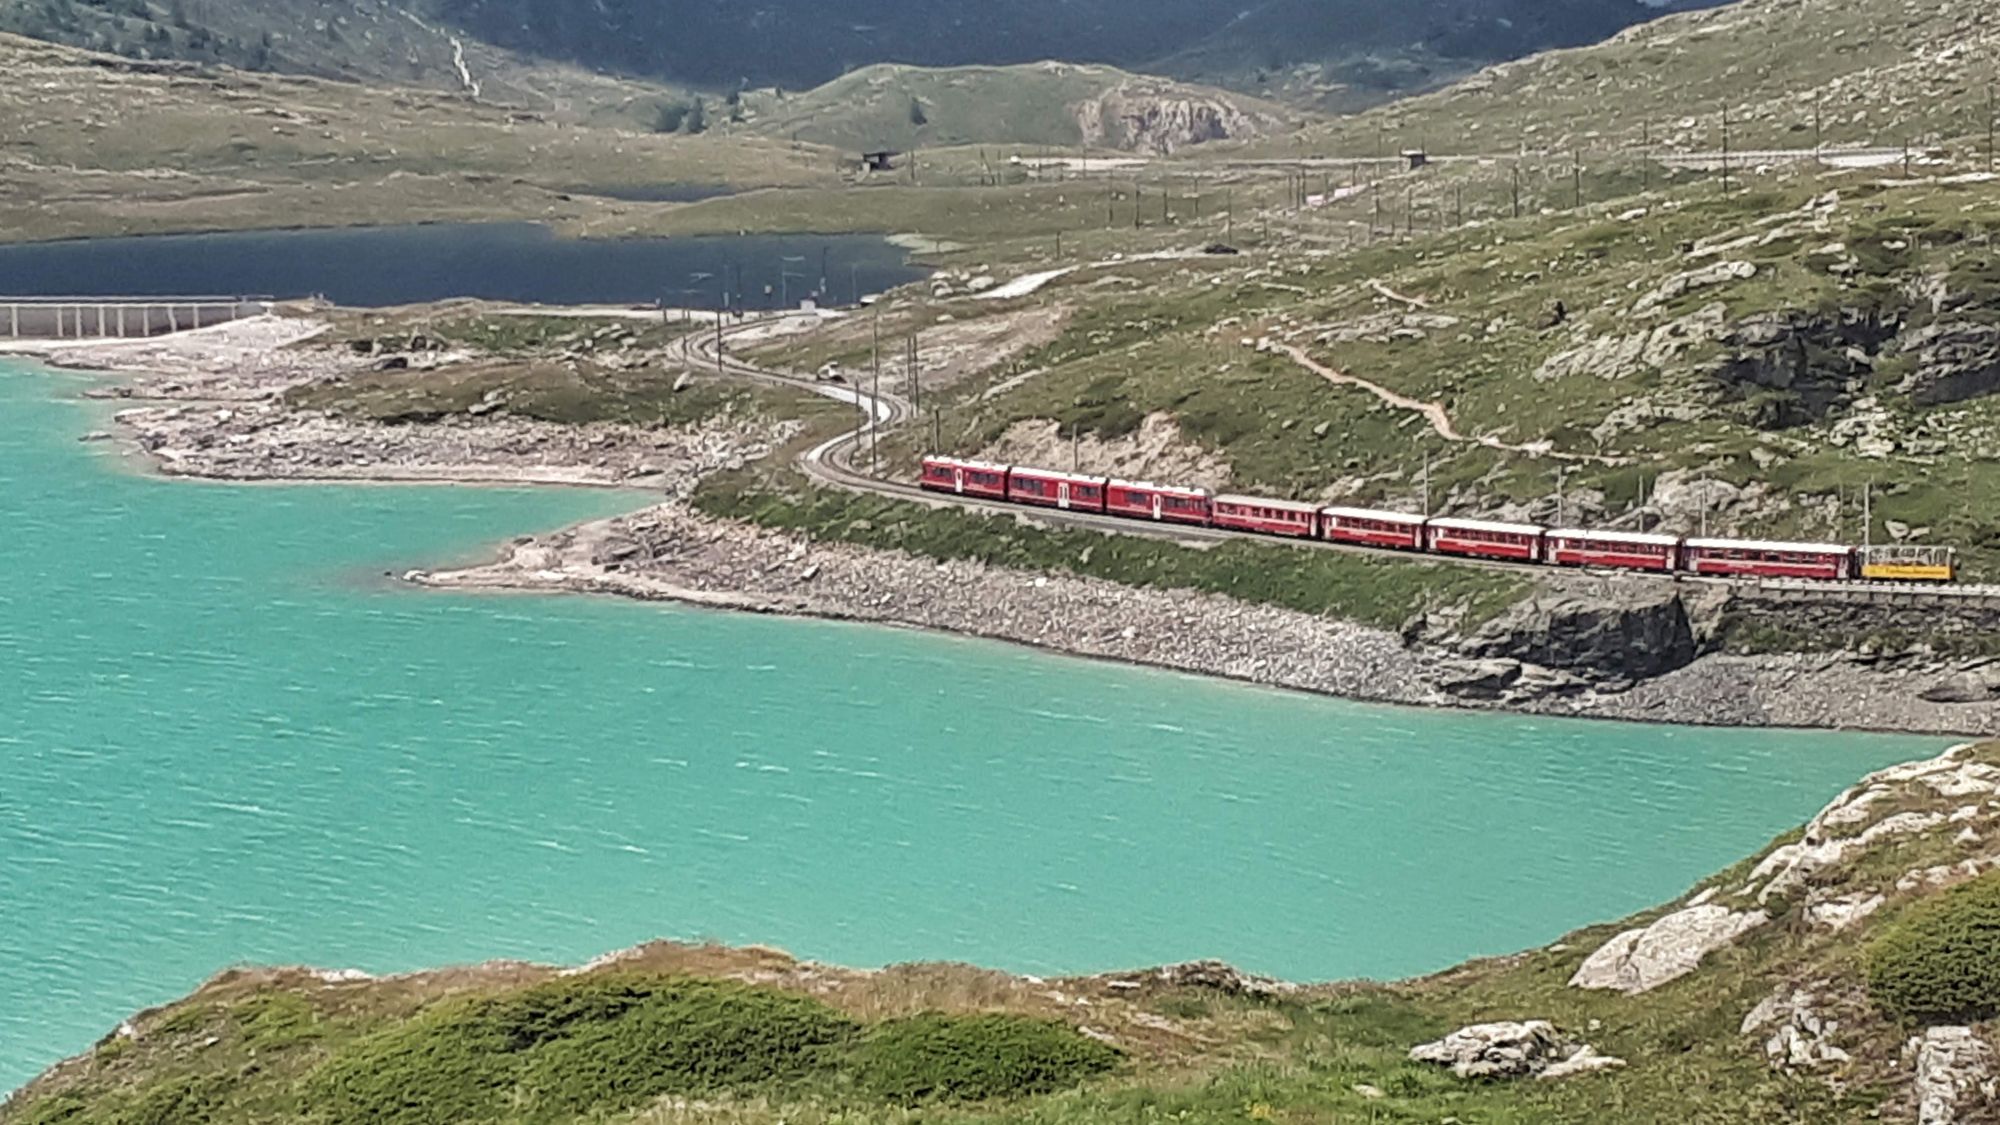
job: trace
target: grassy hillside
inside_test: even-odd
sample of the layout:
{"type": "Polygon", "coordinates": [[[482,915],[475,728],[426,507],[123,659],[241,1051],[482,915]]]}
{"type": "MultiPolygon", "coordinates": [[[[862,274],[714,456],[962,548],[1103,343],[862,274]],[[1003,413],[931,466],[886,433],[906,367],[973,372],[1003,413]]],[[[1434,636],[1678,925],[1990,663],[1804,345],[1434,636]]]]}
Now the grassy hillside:
{"type": "Polygon", "coordinates": [[[259,0],[255,3],[190,0],[0,0],[0,30],[137,59],[219,64],[242,69],[439,89],[492,102],[528,108],[574,121],[648,122],[659,102],[679,97],[681,92],[665,83],[599,74],[569,63],[500,49],[437,18],[426,3],[398,4],[375,0],[259,0]]]}
{"type": "Polygon", "coordinates": [[[546,1122],[1010,1122],[1465,1121],[1492,1125],[1912,1121],[1924,1096],[1971,1122],[1997,1109],[1978,1088],[2000,999],[1989,968],[2000,955],[2000,875],[1986,874],[2000,791],[2000,749],[1989,744],[1877,774],[1835,800],[1809,826],[1691,889],[1685,899],[1535,950],[1396,985],[1284,986],[1209,965],[1048,981],[938,964],[859,972],[799,962],[775,951],[653,945],[601,960],[579,974],[510,963],[378,979],[295,970],[232,970],[180,1001],[133,1017],[83,1056],[55,1068],[0,1109],[6,1125],[127,1123],[546,1122]],[[1554,1036],[1617,1061],[1567,1078],[1465,1078],[1408,1052],[1465,1024],[1528,1019],[1550,1020],[1554,1036]],[[1954,1044],[1965,1079],[1942,1082],[1936,1057],[1954,1044]]]}
{"type": "Polygon", "coordinates": [[[1372,154],[1384,132],[1395,145],[1420,145],[1438,152],[1590,151],[1615,146],[1711,151],[1725,147],[1724,114],[1728,114],[1728,145],[1736,149],[1813,147],[1817,140],[1826,144],[1924,145],[1964,137],[1984,146],[1989,104],[1988,85],[2000,75],[2000,34],[1982,0],[1878,0],[1845,4],[1801,3],[1794,0],[1745,0],[1721,7],[1669,16],[1628,30],[1600,44],[1538,55],[1493,67],[1448,88],[1315,129],[1304,147],[1313,152],[1372,154]]]}
{"type": "Polygon", "coordinates": [[[581,226],[598,217],[661,209],[618,204],[572,192],[588,185],[694,183],[742,186],[837,183],[831,155],[752,137],[664,136],[613,128],[571,128],[552,118],[484,105],[438,91],[356,84],[173,63],[142,63],[0,34],[0,151],[0,238],[15,239],[87,234],[466,218],[530,218],[581,226]]]}
{"type": "Polygon", "coordinates": [[[982,144],[1169,151],[1210,140],[1253,139],[1287,127],[1290,115],[1278,106],[1239,94],[1134,75],[1108,67],[1048,62],[1014,66],[934,69],[883,64],[862,68],[817,88],[797,93],[750,91],[741,101],[750,131],[858,151],[876,149],[906,150],[982,144]]]}

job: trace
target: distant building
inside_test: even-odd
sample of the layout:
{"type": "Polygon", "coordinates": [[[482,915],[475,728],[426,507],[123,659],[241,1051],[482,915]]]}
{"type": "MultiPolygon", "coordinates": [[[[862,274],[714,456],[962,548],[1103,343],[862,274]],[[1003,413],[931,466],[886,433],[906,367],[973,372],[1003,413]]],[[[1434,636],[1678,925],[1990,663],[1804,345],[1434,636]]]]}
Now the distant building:
{"type": "Polygon", "coordinates": [[[1407,162],[1409,169],[1413,171],[1426,167],[1430,161],[1427,154],[1423,149],[1410,149],[1402,151],[1401,155],[1407,162]]]}
{"type": "Polygon", "coordinates": [[[902,154],[894,151],[885,150],[861,153],[861,171],[866,172],[878,172],[891,171],[895,168],[894,159],[902,154]]]}

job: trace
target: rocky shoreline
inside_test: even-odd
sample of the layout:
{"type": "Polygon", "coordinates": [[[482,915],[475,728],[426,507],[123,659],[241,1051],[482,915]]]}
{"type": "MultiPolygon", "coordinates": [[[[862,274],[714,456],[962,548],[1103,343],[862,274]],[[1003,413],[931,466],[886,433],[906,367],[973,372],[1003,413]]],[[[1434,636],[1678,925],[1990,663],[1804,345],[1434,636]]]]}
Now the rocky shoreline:
{"type": "Polygon", "coordinates": [[[1070,575],[1030,573],[808,539],[705,516],[684,502],[702,477],[770,454],[790,428],[725,415],[682,429],[560,425],[498,415],[387,425],[292,408],[281,397],[287,388],[352,370],[358,361],[346,348],[296,346],[320,330],[310,319],[272,316],[161,340],[64,347],[45,357],[61,366],[116,372],[126,380],[101,395],[145,401],[116,415],[120,426],[164,473],[236,481],[308,480],[527,483],[646,487],[667,501],[637,513],[511,542],[489,565],[454,571],[412,571],[409,580],[433,587],[602,593],[731,609],[898,625],[1005,641],[1061,652],[1366,701],[1697,725],[1840,728],[1964,735],[2000,733],[2000,691],[1959,690],[1951,703],[1936,702],[1942,688],[1982,677],[1978,668],[1916,652],[1744,656],[1708,651],[1716,600],[1649,583],[1566,578],[1497,622],[1463,636],[1448,622],[1419,622],[1402,634],[1217,595],[1189,596],[1070,575]]]}
{"type": "Polygon", "coordinates": [[[1837,656],[1702,656],[1673,671],[1632,684],[1594,681],[1578,674],[1502,658],[1475,660],[1388,631],[1225,597],[1139,589],[1092,578],[1016,571],[963,561],[940,562],[899,552],[828,543],[709,517],[678,501],[512,543],[490,564],[457,570],[409,572],[408,580],[437,588],[597,593],[740,610],[897,625],[998,640],[1066,653],[1372,702],[1696,725],[1842,728],[1944,734],[2000,729],[2000,708],[1988,702],[1944,708],[1920,698],[1936,677],[1932,667],[1889,670],[1837,656]]]}

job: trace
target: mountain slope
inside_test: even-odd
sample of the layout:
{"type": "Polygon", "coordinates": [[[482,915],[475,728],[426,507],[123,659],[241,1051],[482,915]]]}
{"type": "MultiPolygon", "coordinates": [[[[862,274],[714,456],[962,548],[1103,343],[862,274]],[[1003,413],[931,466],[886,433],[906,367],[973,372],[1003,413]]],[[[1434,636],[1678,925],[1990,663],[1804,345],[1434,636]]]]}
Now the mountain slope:
{"type": "Polygon", "coordinates": [[[0,0],[0,29],[139,58],[178,58],[317,75],[462,88],[479,81],[489,97],[548,96],[536,74],[506,81],[507,72],[559,63],[597,73],[726,91],[750,87],[809,88],[870,64],[892,62],[924,66],[1009,65],[1051,58],[1158,72],[1257,92],[1292,93],[1328,100],[1378,100],[1388,92],[1427,86],[1480,65],[1544,48],[1588,42],[1659,13],[1641,0],[1420,0],[1385,6],[1373,0],[1267,0],[1242,12],[1221,9],[1211,0],[1021,0],[989,5],[960,0],[914,5],[898,0],[766,0],[754,5],[668,5],[646,0],[195,0],[0,0]]]}
{"type": "Polygon", "coordinates": [[[1292,115],[1277,105],[1239,94],[1130,74],[1111,67],[1042,63],[1007,67],[922,68],[886,65],[867,67],[802,94],[750,91],[741,100],[751,131],[854,150],[906,150],[970,144],[1000,144],[1108,148],[1163,154],[1211,140],[1256,138],[1288,126],[1292,115]]]}
{"type": "Polygon", "coordinates": [[[251,70],[350,80],[381,86],[422,86],[539,110],[571,120],[650,121],[658,104],[681,95],[656,81],[606,75],[562,61],[494,47],[439,20],[420,2],[406,6],[383,0],[207,0],[0,0],[0,30],[141,60],[179,60],[251,70]]]}
{"type": "Polygon", "coordinates": [[[1497,65],[1446,89],[1317,129],[1315,148],[1323,152],[1374,152],[1378,134],[1441,152],[1507,153],[1649,145],[1687,150],[1811,148],[1817,139],[1829,144],[1922,145],[1957,136],[1984,144],[1989,112],[1988,84],[2000,75],[2000,29],[1986,0],[1869,0],[1862,4],[1823,0],[1743,0],[1727,7],[1667,16],[1598,44],[1497,65]]]}

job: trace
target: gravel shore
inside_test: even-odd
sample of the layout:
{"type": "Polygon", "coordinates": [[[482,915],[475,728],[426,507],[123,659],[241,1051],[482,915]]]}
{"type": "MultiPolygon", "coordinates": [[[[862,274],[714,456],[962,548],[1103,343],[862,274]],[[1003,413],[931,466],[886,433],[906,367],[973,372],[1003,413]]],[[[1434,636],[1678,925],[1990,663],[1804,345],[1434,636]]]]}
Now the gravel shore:
{"type": "Polygon", "coordinates": [[[1945,708],[1918,698],[1936,676],[1928,665],[1889,669],[1840,656],[1702,657],[1689,666],[1622,691],[1598,691],[1552,675],[1544,685],[1482,699],[1445,690],[1455,661],[1390,632],[1218,596],[1147,590],[1076,576],[1034,574],[961,561],[939,562],[898,552],[824,543],[709,517],[671,501],[635,514],[514,541],[492,564],[452,571],[412,571],[408,580],[441,588],[588,592],[753,611],[895,624],[1015,642],[1082,656],[1156,666],[1359,700],[1700,725],[1830,727],[1952,734],[2000,732],[2000,706],[1984,704],[1945,708]]]}
{"type": "Polygon", "coordinates": [[[144,401],[116,415],[121,428],[167,474],[231,480],[363,480],[644,486],[667,500],[645,511],[513,542],[489,565],[455,571],[410,573],[412,582],[457,589],[564,590],[907,626],[984,637],[1060,651],[1369,701],[1707,725],[1849,728],[1956,734],[2000,734],[2000,697],[1940,705],[1921,698],[1944,680],[1986,673],[1918,655],[1701,656],[1685,666],[1628,686],[1512,660],[1468,660],[1450,645],[1222,596],[1142,589],[1071,575],[1031,573],[802,538],[701,515],[684,502],[703,476],[767,455],[790,435],[790,427],[725,416],[680,429],[561,425],[499,415],[390,426],[288,407],[280,396],[287,388],[354,369],[359,361],[346,348],[297,346],[323,329],[307,317],[264,317],[162,340],[61,346],[43,357],[58,365],[116,372],[122,381],[96,393],[144,401]]]}

